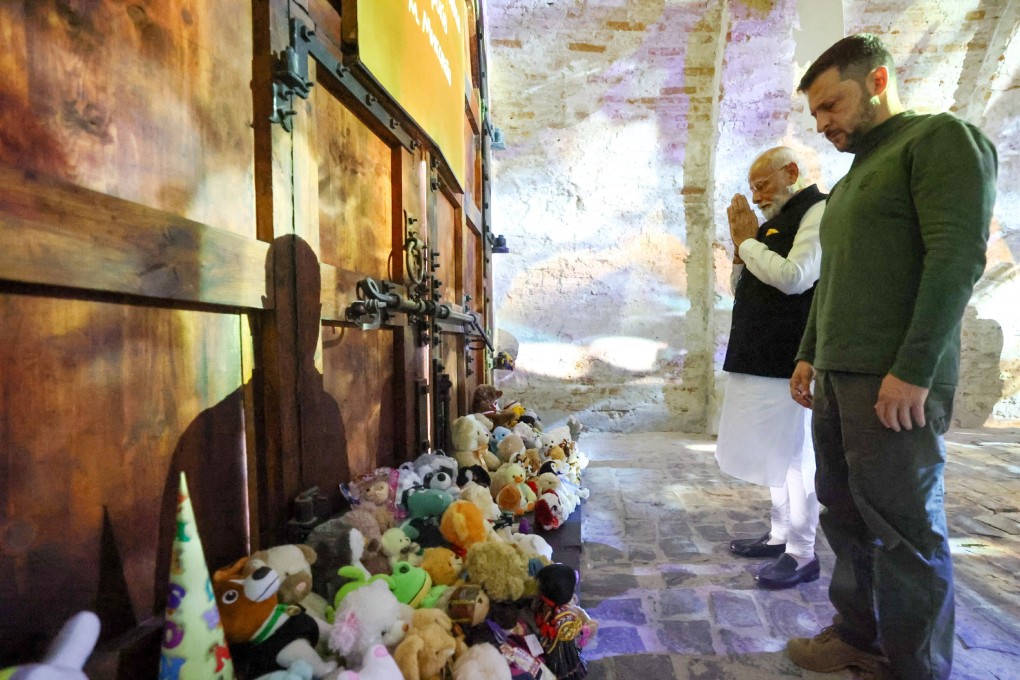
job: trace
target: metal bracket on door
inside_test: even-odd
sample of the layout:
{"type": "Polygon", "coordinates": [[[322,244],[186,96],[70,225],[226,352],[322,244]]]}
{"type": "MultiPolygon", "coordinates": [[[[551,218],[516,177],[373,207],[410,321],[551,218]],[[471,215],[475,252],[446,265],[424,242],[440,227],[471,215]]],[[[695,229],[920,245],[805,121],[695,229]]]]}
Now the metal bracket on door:
{"type": "MultiPolygon", "coordinates": [[[[295,114],[292,104],[291,94],[306,99],[314,83],[308,80],[308,57],[313,57],[319,65],[334,76],[339,84],[360,106],[362,112],[367,114],[388,130],[405,149],[413,151],[418,145],[405,128],[402,122],[396,119],[362,83],[358,81],[351,69],[343,65],[317,36],[315,31],[296,18],[290,17],[290,44],[277,59],[273,80],[274,110],[269,121],[280,124],[288,133],[293,127],[291,119],[295,114]]],[[[399,104],[394,104],[394,109],[399,109],[399,104]]]]}
{"type": "Polygon", "coordinates": [[[270,122],[279,124],[289,133],[294,129],[291,119],[296,113],[293,107],[292,98],[295,95],[303,99],[307,99],[314,83],[308,80],[308,44],[314,32],[309,30],[306,26],[292,19],[290,26],[290,44],[275,61],[273,83],[273,112],[270,117],[270,122]]]}
{"type": "Polygon", "coordinates": [[[347,307],[344,315],[348,321],[359,323],[364,331],[377,329],[386,321],[388,313],[399,313],[420,317],[431,317],[435,320],[448,320],[462,325],[481,338],[489,349],[494,349],[491,341],[479,321],[476,313],[466,307],[464,311],[455,310],[451,305],[433,300],[421,300],[403,296],[395,292],[397,285],[387,281],[377,281],[372,278],[365,278],[357,283],[357,300],[347,307]]]}

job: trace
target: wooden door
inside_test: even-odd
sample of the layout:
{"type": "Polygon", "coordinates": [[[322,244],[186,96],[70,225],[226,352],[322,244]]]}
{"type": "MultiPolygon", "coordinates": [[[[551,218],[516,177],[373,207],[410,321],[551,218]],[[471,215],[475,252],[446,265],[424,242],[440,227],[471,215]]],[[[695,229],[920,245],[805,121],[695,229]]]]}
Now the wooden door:
{"type": "MultiPolygon", "coordinates": [[[[406,257],[406,243],[437,250],[447,278],[441,301],[463,312],[463,293],[485,297],[484,244],[476,199],[430,161],[435,150],[385,93],[343,83],[339,1],[211,0],[126,4],[117,0],[0,2],[0,187],[0,477],[0,566],[7,576],[0,587],[0,667],[39,657],[66,617],[82,608],[96,610],[102,621],[101,646],[90,662],[91,677],[155,678],[162,614],[165,606],[179,472],[185,471],[209,569],[286,539],[295,495],[315,485],[341,510],[340,481],[409,459],[434,440],[432,358],[443,355],[454,368],[456,416],[485,365],[476,352],[471,376],[465,347],[472,329],[450,322],[433,329],[433,315],[390,313],[367,331],[353,309],[361,281],[388,281],[407,299],[432,300],[428,258],[406,257]],[[319,48],[307,61],[307,98],[280,93],[286,49],[313,32],[319,48]]],[[[476,154],[479,122],[474,113],[469,154],[476,154]]]]}
{"type": "Polygon", "coordinates": [[[267,261],[272,243],[257,238],[252,89],[253,36],[251,6],[231,0],[129,4],[105,0],[87,3],[29,0],[0,3],[0,186],[0,480],[0,565],[6,576],[0,595],[0,665],[38,656],[67,616],[83,608],[101,615],[103,645],[130,649],[130,640],[147,630],[150,655],[165,597],[179,470],[187,474],[208,562],[219,565],[246,552],[259,535],[248,519],[258,513],[256,365],[260,350],[252,332],[268,313],[267,261]]]}

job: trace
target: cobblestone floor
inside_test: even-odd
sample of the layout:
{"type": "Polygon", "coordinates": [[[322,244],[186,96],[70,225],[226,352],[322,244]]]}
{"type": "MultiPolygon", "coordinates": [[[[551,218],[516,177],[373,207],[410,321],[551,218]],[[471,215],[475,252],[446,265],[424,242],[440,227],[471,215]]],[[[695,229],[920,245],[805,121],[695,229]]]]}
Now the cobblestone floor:
{"type": "MultiPolygon", "coordinates": [[[[790,636],[811,636],[830,623],[833,612],[826,595],[833,556],[820,531],[817,549],[822,565],[822,579],[784,591],[771,592],[756,588],[752,576],[764,561],[735,558],[727,550],[731,537],[753,537],[768,530],[768,490],[727,477],[715,466],[714,439],[670,433],[619,434],[585,433],[579,445],[593,460],[584,477],[592,495],[584,507],[582,525],[581,604],[601,623],[596,640],[583,654],[591,662],[589,679],[656,680],[695,678],[699,680],[767,680],[772,678],[849,679],[852,673],[820,674],[799,670],[782,652],[790,636]]],[[[948,438],[947,503],[957,585],[957,641],[953,680],[1020,680],[1020,430],[982,430],[953,431],[948,438]]]]}

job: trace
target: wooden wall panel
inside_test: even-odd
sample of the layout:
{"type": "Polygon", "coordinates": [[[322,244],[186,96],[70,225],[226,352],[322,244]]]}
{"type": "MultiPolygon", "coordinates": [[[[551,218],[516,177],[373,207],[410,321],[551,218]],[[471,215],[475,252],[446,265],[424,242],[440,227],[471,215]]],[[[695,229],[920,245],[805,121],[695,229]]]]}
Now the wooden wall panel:
{"type": "Polygon", "coordinates": [[[391,229],[393,204],[392,179],[393,165],[390,147],[359,120],[325,88],[318,86],[313,91],[316,133],[318,138],[319,222],[320,257],[322,261],[335,267],[357,271],[378,278],[389,278],[389,259],[393,244],[391,229]]]}
{"type": "Polygon", "coordinates": [[[69,3],[61,0],[29,0],[0,3],[0,35],[11,37],[0,54],[0,163],[57,177],[98,191],[242,234],[254,235],[253,141],[251,92],[252,68],[251,5],[233,0],[168,0],[158,3],[125,3],[114,0],[69,3]]]}
{"type": "Polygon", "coordinates": [[[460,228],[457,208],[442,191],[434,193],[436,203],[434,232],[436,237],[431,249],[440,251],[437,261],[440,265],[435,274],[443,282],[442,293],[442,298],[445,302],[458,305],[462,303],[462,289],[459,282],[457,258],[457,240],[459,236],[460,228]]]}
{"type": "Polygon", "coordinates": [[[346,452],[351,478],[369,472],[379,466],[399,463],[397,452],[404,447],[395,435],[396,413],[403,405],[398,399],[394,385],[394,373],[402,367],[394,361],[395,347],[394,331],[387,329],[370,332],[343,326],[325,326],[323,330],[323,362],[324,388],[338,403],[342,427],[342,441],[336,441],[336,456],[346,452]]]}
{"type": "Polygon", "coordinates": [[[464,347],[464,336],[459,333],[448,333],[443,333],[443,342],[441,348],[441,357],[452,384],[450,391],[451,423],[457,416],[468,414],[468,396],[466,392],[464,347]]]}
{"type": "Polygon", "coordinates": [[[103,619],[103,639],[122,633],[162,609],[169,567],[179,469],[186,471],[208,563],[222,566],[248,549],[244,385],[246,380],[241,340],[248,322],[241,316],[0,293],[0,505],[0,569],[7,576],[1,581],[0,650],[26,652],[47,639],[71,612],[85,608],[97,609],[103,619]]]}

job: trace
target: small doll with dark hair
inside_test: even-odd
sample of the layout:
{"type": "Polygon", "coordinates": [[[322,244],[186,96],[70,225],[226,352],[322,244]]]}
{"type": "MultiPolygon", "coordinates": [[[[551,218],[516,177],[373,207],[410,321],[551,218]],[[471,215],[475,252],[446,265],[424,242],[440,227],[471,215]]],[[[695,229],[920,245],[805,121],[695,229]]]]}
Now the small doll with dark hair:
{"type": "Polygon", "coordinates": [[[587,676],[587,667],[580,654],[580,650],[591,638],[597,629],[597,625],[584,610],[574,604],[574,594],[579,575],[573,568],[555,562],[539,570],[536,576],[539,592],[535,600],[535,621],[548,666],[559,680],[581,680],[587,676]]]}

